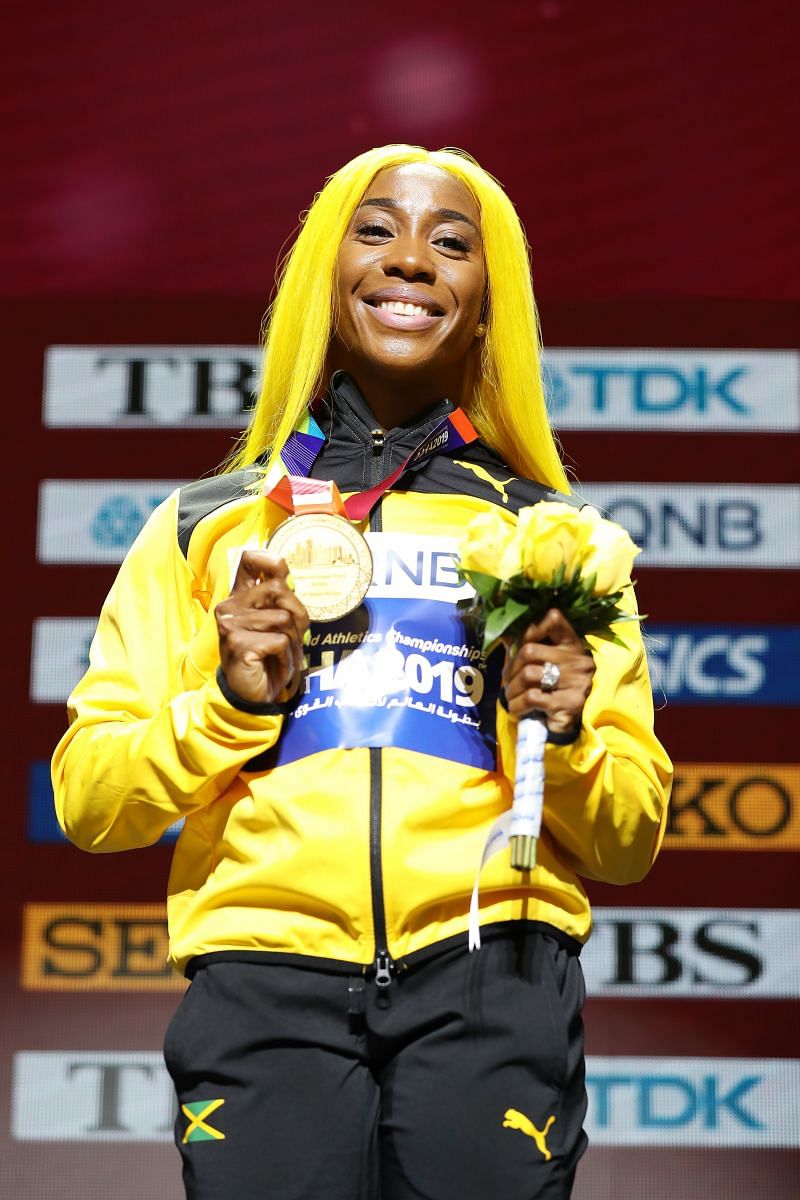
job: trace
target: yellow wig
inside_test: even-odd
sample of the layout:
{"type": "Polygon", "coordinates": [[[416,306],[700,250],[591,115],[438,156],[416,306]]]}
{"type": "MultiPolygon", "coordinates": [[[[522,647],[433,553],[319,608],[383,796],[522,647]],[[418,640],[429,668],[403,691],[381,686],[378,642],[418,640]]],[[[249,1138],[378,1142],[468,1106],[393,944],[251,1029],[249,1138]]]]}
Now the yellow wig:
{"type": "Polygon", "coordinates": [[[331,176],[305,216],[301,230],[281,269],[278,289],[264,326],[264,358],[261,392],[249,427],[227,465],[228,471],[252,464],[269,448],[274,459],[315,395],[325,386],[324,363],[335,320],[335,290],[338,251],[354,213],[373,178],[383,170],[414,162],[434,165],[456,177],[472,192],[480,208],[488,288],[481,366],[467,411],[480,436],[519,474],[564,491],[570,490],[547,416],[541,380],[538,322],[531,282],[527,240],[516,211],[497,181],[468,156],[453,150],[429,151],[421,147],[398,144],[372,149],[356,157],[331,176]]]}

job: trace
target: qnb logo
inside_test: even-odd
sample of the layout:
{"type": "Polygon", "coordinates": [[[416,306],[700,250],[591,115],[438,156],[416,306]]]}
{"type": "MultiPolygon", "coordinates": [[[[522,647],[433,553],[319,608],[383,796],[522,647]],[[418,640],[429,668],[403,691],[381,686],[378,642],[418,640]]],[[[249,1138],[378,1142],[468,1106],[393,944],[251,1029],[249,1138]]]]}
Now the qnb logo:
{"type": "Polygon", "coordinates": [[[641,1130],[679,1129],[694,1125],[707,1130],[717,1130],[724,1122],[745,1130],[761,1130],[766,1127],[758,1115],[756,1090],[763,1081],[759,1074],[747,1074],[730,1083],[711,1073],[694,1078],[679,1073],[639,1074],[586,1075],[593,1123],[599,1129],[609,1129],[630,1120],[641,1130]]]}
{"type": "Polygon", "coordinates": [[[714,633],[707,636],[698,636],[691,632],[671,633],[655,632],[647,641],[648,657],[652,666],[655,690],[662,689],[668,698],[694,697],[715,699],[755,697],[764,686],[766,674],[765,658],[769,648],[769,638],[764,634],[744,634],[714,633]]]}
{"type": "Polygon", "coordinates": [[[759,505],[747,499],[693,499],[688,503],[680,504],[669,498],[651,498],[649,503],[642,496],[621,494],[604,506],[609,517],[626,528],[634,540],[644,551],[682,549],[684,545],[723,551],[747,551],[756,549],[764,542],[764,523],[759,505]]]}
{"type": "Polygon", "coordinates": [[[108,497],[96,512],[91,527],[91,535],[98,546],[127,549],[135,539],[149,516],[165,497],[151,496],[144,505],[139,504],[131,496],[121,493],[108,497]]]}
{"type": "Polygon", "coordinates": [[[650,567],[674,566],[788,568],[800,568],[800,489],[792,485],[768,484],[748,488],[746,497],[736,485],[604,483],[588,482],[582,486],[582,496],[623,527],[644,551],[640,565],[650,567]]]}

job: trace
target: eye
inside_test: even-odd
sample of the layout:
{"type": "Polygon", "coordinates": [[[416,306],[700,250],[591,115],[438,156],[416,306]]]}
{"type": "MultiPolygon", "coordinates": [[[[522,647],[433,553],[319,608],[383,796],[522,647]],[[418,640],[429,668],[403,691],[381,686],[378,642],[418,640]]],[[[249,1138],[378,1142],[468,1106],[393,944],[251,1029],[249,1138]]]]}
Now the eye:
{"type": "Polygon", "coordinates": [[[368,221],[359,225],[356,230],[357,235],[369,239],[374,239],[387,238],[391,236],[391,231],[384,225],[377,221],[368,221]]]}
{"type": "Polygon", "coordinates": [[[471,249],[469,242],[461,236],[454,233],[446,233],[438,236],[435,240],[435,244],[451,252],[463,254],[467,253],[471,249]]]}

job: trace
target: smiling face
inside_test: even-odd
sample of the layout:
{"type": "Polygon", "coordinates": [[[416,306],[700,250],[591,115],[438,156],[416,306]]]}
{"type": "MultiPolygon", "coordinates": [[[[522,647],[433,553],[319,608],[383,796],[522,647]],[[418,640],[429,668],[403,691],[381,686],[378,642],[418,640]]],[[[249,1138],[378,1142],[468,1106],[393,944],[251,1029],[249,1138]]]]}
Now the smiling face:
{"type": "Polygon", "coordinates": [[[377,416],[390,425],[379,406],[398,422],[408,416],[399,397],[411,387],[423,406],[446,396],[459,403],[471,368],[486,284],[479,208],[471,192],[450,173],[428,164],[412,163],[382,171],[374,178],[355,213],[339,250],[337,286],[338,320],[330,357],[332,368],[347,370],[361,387],[377,416]]]}

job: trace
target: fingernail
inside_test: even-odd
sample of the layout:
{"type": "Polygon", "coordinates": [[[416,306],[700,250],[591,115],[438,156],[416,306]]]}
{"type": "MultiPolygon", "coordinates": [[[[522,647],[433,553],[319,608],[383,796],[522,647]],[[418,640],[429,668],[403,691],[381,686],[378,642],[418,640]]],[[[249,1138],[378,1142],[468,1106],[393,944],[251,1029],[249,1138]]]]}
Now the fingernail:
{"type": "Polygon", "coordinates": [[[309,627],[304,633],[302,641],[304,646],[309,646],[311,639],[311,631],[309,627]]]}
{"type": "Polygon", "coordinates": [[[295,592],[295,582],[291,574],[287,574],[285,581],[286,585],[291,591],[295,592]]]}

